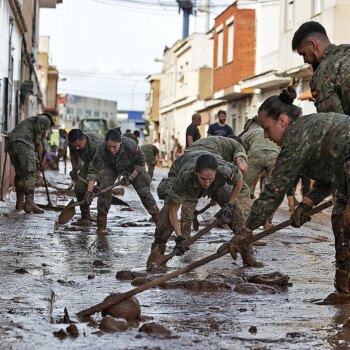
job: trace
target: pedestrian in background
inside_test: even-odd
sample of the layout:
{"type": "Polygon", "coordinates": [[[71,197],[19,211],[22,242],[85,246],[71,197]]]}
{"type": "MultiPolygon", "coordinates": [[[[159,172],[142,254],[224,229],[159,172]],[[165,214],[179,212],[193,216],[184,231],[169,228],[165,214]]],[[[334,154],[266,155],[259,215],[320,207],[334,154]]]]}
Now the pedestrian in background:
{"type": "Polygon", "coordinates": [[[231,135],[234,135],[233,129],[228,125],[226,123],[227,113],[223,110],[219,110],[218,113],[218,122],[210,125],[207,133],[209,137],[210,136],[220,136],[227,137],[231,135]]]}
{"type": "Polygon", "coordinates": [[[312,65],[314,72],[310,84],[311,93],[315,101],[317,112],[332,112],[350,115],[350,45],[337,45],[331,44],[324,27],[319,22],[309,21],[301,25],[295,33],[292,40],[292,49],[297,51],[304,58],[304,62],[312,65]]]}
{"type": "Polygon", "coordinates": [[[145,156],[146,161],[148,170],[148,174],[152,181],[154,173],[154,169],[158,161],[159,157],[159,149],[155,146],[151,144],[145,144],[140,147],[145,156]]]}
{"type": "Polygon", "coordinates": [[[54,126],[53,116],[47,112],[39,115],[27,118],[22,121],[9,133],[7,141],[7,152],[9,153],[12,164],[15,169],[16,206],[16,209],[23,209],[28,213],[43,213],[44,211],[34,203],[34,195],[37,171],[43,166],[43,142],[52,126],[54,126]]]}
{"type": "Polygon", "coordinates": [[[191,145],[196,141],[201,138],[200,132],[199,131],[198,126],[201,125],[201,118],[200,114],[196,113],[192,115],[192,123],[187,127],[186,132],[186,148],[191,145]]]}

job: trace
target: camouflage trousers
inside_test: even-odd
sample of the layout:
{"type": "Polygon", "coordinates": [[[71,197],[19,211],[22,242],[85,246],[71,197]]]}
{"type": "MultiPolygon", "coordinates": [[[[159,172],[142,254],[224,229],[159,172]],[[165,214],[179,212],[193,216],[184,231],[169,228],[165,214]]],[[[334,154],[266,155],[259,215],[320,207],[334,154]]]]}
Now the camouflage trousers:
{"type": "MultiPolygon", "coordinates": [[[[132,185],[136,191],[140,198],[143,205],[150,215],[155,215],[159,214],[159,210],[157,206],[156,202],[153,196],[150,191],[150,186],[151,180],[147,173],[143,171],[139,173],[135,179],[133,180],[132,185]]],[[[98,186],[102,189],[113,184],[117,178],[121,175],[114,170],[109,168],[104,168],[99,172],[98,177],[98,186]]],[[[101,215],[107,215],[111,205],[112,197],[112,192],[110,191],[103,194],[98,198],[97,206],[98,214],[101,215]]]]}
{"type": "MultiPolygon", "coordinates": [[[[74,192],[75,190],[76,197],[78,201],[82,201],[87,190],[87,183],[84,182],[78,178],[75,181],[74,192]]],[[[86,164],[84,163],[80,169],[78,174],[81,178],[86,180],[86,179],[88,172],[88,164],[86,164]]]]}
{"type": "Polygon", "coordinates": [[[16,192],[21,192],[27,194],[33,194],[35,189],[36,178],[38,167],[39,161],[36,152],[26,144],[22,142],[18,141],[14,141],[7,145],[7,150],[10,156],[11,162],[14,167],[15,171],[15,182],[16,192]]]}
{"type": "Polygon", "coordinates": [[[265,150],[262,150],[258,156],[252,156],[248,157],[248,174],[245,181],[250,188],[258,179],[265,171],[266,174],[269,181],[272,171],[273,171],[278,154],[278,153],[265,150]]]}
{"type": "Polygon", "coordinates": [[[156,158],[154,157],[151,158],[146,158],[147,167],[147,169],[148,167],[147,172],[151,179],[152,180],[154,172],[154,170],[156,163],[156,158]]]}
{"type": "MultiPolygon", "coordinates": [[[[165,203],[160,212],[159,224],[156,228],[155,235],[155,239],[154,244],[165,245],[169,238],[174,231],[169,219],[169,199],[165,197],[165,203]]],[[[181,219],[180,224],[182,233],[186,235],[190,235],[192,222],[198,199],[194,199],[193,201],[187,201],[182,204],[181,209],[181,219]]],[[[242,229],[245,219],[245,217],[241,208],[239,199],[237,200],[232,210],[232,219],[229,226],[235,234],[247,235],[242,229]]],[[[212,194],[211,198],[217,202],[221,207],[228,203],[233,187],[227,184],[212,194]]],[[[249,196],[249,190],[246,185],[246,196],[249,196]]],[[[161,188],[161,192],[162,194],[165,188],[161,188]]],[[[162,184],[166,186],[166,181],[162,184]]],[[[159,187],[158,192],[159,194],[159,187]]]]}

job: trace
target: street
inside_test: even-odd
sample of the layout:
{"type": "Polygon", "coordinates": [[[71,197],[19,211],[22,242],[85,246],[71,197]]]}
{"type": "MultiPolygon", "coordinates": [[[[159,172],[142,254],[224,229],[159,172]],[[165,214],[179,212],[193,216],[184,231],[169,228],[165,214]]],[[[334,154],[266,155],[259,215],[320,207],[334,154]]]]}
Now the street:
{"type": "MultiPolygon", "coordinates": [[[[34,215],[15,210],[15,192],[0,204],[1,226],[0,245],[2,262],[0,292],[0,349],[7,349],[244,349],[347,349],[350,338],[350,328],[343,327],[350,314],[350,305],[320,305],[316,303],[334,291],[334,241],[330,225],[331,208],[314,216],[312,221],[300,229],[289,227],[264,239],[266,246],[256,247],[256,257],[266,265],[262,268],[242,268],[241,257],[235,261],[228,255],[181,277],[181,281],[215,280],[212,291],[203,291],[200,284],[169,284],[167,288],[154,288],[136,296],[141,305],[141,321],[131,323],[126,331],[117,333],[104,333],[96,326],[102,317],[97,314],[93,315],[96,325],[79,322],[76,313],[102,301],[109,293],[124,292],[135,287],[127,280],[116,280],[116,272],[123,270],[145,272],[147,259],[153,239],[154,227],[133,188],[126,188],[123,198],[134,210],[128,211],[113,205],[108,216],[109,235],[98,237],[95,233],[96,226],[80,228],[70,223],[61,226],[57,224],[58,212],[46,210],[44,214],[34,215]],[[280,287],[256,284],[243,287],[245,282],[255,275],[274,272],[289,276],[288,284],[280,287]],[[60,339],[52,333],[66,328],[69,324],[62,323],[65,307],[78,328],[79,336],[60,339]],[[171,330],[171,335],[147,334],[138,330],[146,322],[154,322],[171,330]]],[[[173,258],[167,265],[169,272],[215,252],[220,245],[231,237],[231,230],[216,228],[194,244],[184,256],[173,258]]],[[[47,170],[47,178],[51,184],[50,194],[53,205],[66,205],[71,198],[65,191],[70,184],[69,176],[65,174],[47,170]]],[[[286,200],[274,216],[274,224],[290,218],[286,200]]],[[[156,199],[156,187],[161,178],[166,175],[167,169],[156,168],[151,190],[156,199]]],[[[36,189],[37,203],[47,204],[44,186],[36,189]]],[[[169,241],[168,246],[169,252],[175,242],[169,241]]],[[[199,207],[204,206],[208,201],[202,200],[199,207]]],[[[96,213],[96,200],[91,207],[96,213]]],[[[218,209],[212,207],[211,216],[218,209]]]]}

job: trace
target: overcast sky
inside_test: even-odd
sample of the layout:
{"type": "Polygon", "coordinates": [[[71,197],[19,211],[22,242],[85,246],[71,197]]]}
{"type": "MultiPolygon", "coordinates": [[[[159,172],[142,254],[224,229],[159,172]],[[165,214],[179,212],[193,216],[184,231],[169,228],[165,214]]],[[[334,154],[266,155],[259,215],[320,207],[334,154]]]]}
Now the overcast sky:
{"type": "MultiPolygon", "coordinates": [[[[178,14],[176,0],[173,0],[174,6],[170,0],[157,2],[171,5],[165,7],[160,5],[156,7],[136,4],[151,2],[153,1],[118,0],[63,0],[63,3],[57,5],[56,9],[40,9],[40,35],[50,36],[50,64],[57,66],[60,75],[59,92],[65,92],[117,101],[119,110],[144,110],[145,102],[145,95],[149,89],[149,85],[145,78],[150,74],[160,72],[162,64],[153,60],[162,57],[164,46],[171,46],[182,36],[182,14],[178,14]]],[[[191,31],[194,31],[195,18],[191,16],[191,31]]]]}

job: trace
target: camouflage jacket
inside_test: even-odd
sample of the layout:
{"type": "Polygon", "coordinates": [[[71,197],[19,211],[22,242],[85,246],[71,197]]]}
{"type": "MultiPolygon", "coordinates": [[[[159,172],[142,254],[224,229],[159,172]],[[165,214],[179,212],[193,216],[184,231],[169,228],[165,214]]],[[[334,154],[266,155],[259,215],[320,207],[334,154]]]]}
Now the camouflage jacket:
{"type": "Polygon", "coordinates": [[[200,139],[195,142],[191,145],[185,149],[185,153],[187,152],[200,151],[204,151],[209,152],[215,155],[220,157],[224,160],[228,162],[234,162],[236,158],[241,157],[245,158],[247,161],[247,156],[244,147],[238,142],[236,140],[225,137],[219,136],[211,136],[209,137],[200,139]]]}
{"type": "Polygon", "coordinates": [[[318,67],[314,73],[310,85],[312,95],[315,99],[315,105],[318,113],[327,112],[333,112],[343,114],[350,115],[350,45],[341,45],[337,46],[331,43],[326,49],[318,67]]]}
{"type": "Polygon", "coordinates": [[[227,183],[234,186],[242,177],[240,170],[236,166],[217,157],[218,165],[218,169],[214,180],[208,189],[203,189],[199,183],[197,175],[193,171],[197,160],[199,156],[210,152],[196,151],[184,153],[184,154],[177,158],[170,170],[168,176],[170,183],[167,189],[167,195],[170,201],[179,204],[181,204],[186,201],[197,201],[199,198],[207,196],[210,198],[215,192],[227,183]]]}
{"type": "Polygon", "coordinates": [[[124,175],[128,175],[135,169],[140,172],[145,171],[145,157],[140,149],[133,140],[127,137],[122,136],[121,139],[122,142],[119,150],[116,155],[113,155],[108,151],[104,142],[98,146],[95,156],[89,166],[88,172],[87,181],[96,179],[100,169],[108,167],[114,170],[117,174],[124,175]]]}
{"type": "Polygon", "coordinates": [[[82,160],[85,164],[89,164],[93,159],[99,146],[99,145],[104,144],[104,139],[96,133],[94,132],[85,132],[84,134],[87,138],[87,144],[84,150],[79,150],[73,149],[75,148],[70,145],[69,144],[70,154],[82,160]]]}
{"type": "Polygon", "coordinates": [[[40,145],[45,137],[47,132],[50,128],[51,124],[49,118],[43,115],[34,116],[27,118],[22,121],[12,130],[8,136],[8,143],[11,143],[17,141],[24,143],[34,150],[40,145]]]}
{"type": "Polygon", "coordinates": [[[157,157],[159,153],[159,151],[157,147],[152,144],[145,144],[140,147],[145,156],[146,159],[153,159],[157,157]]]}
{"type": "Polygon", "coordinates": [[[344,165],[346,158],[350,156],[350,126],[348,116],[334,113],[319,113],[300,117],[289,125],[282,140],[281,151],[277,159],[275,167],[272,173],[271,181],[253,204],[246,224],[251,229],[255,229],[264,224],[267,218],[276,210],[283,200],[284,196],[296,177],[301,173],[315,180],[314,188],[307,195],[316,205],[330,194],[331,190],[335,188],[339,194],[346,194],[346,183],[344,165]]]}
{"type": "Polygon", "coordinates": [[[260,151],[264,150],[269,151],[272,153],[276,153],[276,157],[279,152],[279,147],[275,143],[268,139],[264,137],[264,132],[261,127],[257,127],[248,131],[241,136],[242,141],[245,149],[249,157],[259,155],[260,151]]]}

